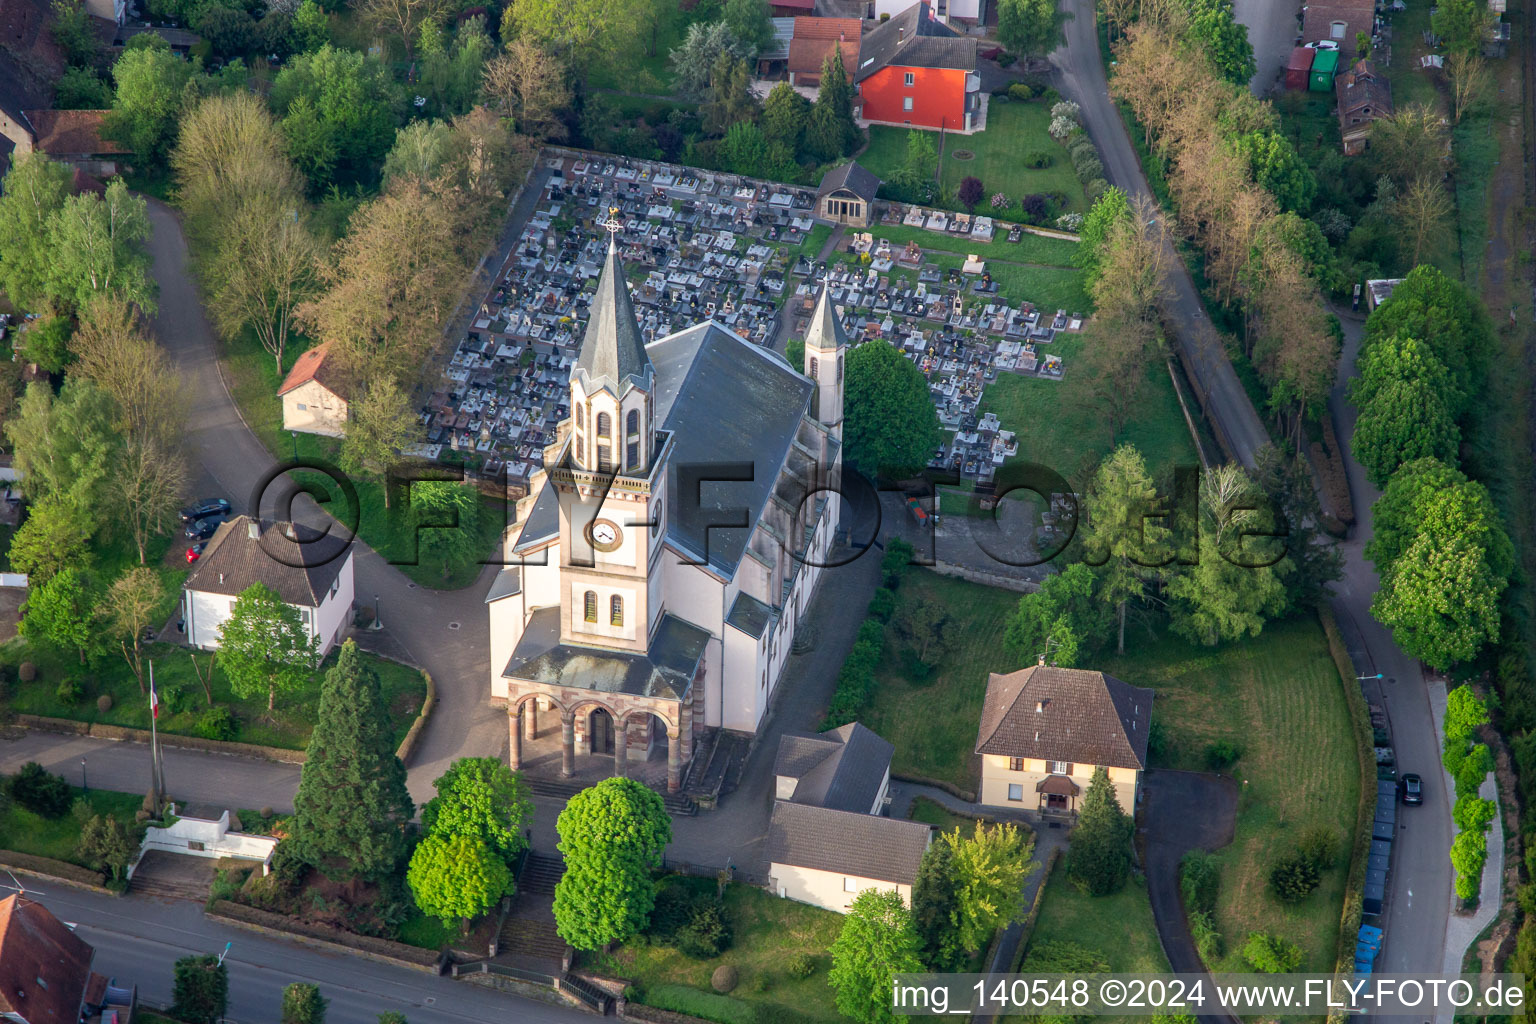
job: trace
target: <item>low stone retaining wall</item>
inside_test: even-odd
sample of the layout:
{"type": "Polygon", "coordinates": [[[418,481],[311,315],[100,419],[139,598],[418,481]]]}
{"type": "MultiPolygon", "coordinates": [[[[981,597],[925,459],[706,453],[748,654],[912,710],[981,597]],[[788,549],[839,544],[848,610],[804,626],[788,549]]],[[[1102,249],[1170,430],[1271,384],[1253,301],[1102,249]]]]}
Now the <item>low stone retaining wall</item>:
{"type": "MultiPolygon", "coordinates": [[[[275,762],[303,765],[307,752],[232,741],[221,741],[161,732],[158,736],[161,746],[261,759],[275,762]]],[[[151,731],[100,723],[90,723],[26,714],[16,714],[16,724],[29,729],[115,741],[150,743],[151,731]]]]}
{"type": "Polygon", "coordinates": [[[282,915],[242,905],[226,900],[213,901],[205,913],[207,917],[273,937],[285,938],[347,954],[360,955],[376,961],[430,973],[438,973],[439,953],[387,940],[308,925],[282,915]]]}
{"type": "Polygon", "coordinates": [[[119,891],[108,888],[101,884],[102,877],[100,873],[71,863],[9,850],[0,850],[0,871],[8,871],[62,883],[77,888],[108,895],[122,895],[119,891]]]}
{"type": "Polygon", "coordinates": [[[430,673],[418,668],[426,682],[426,690],[422,707],[399,746],[396,755],[402,763],[407,763],[419,742],[420,737],[432,713],[436,700],[435,682],[430,673]]]}

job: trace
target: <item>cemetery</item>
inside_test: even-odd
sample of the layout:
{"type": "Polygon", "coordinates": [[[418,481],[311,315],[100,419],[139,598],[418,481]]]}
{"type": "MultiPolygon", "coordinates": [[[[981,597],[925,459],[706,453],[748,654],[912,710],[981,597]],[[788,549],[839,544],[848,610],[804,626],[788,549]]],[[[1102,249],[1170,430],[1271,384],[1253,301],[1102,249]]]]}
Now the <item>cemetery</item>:
{"type": "Polygon", "coordinates": [[[962,261],[946,250],[970,241],[989,251],[994,238],[1017,241],[1025,229],[991,219],[881,203],[876,210],[882,223],[914,226],[944,242],[937,252],[924,249],[917,237],[902,246],[864,232],[850,232],[831,243],[817,218],[815,190],[675,166],[566,150],[546,150],[543,189],[472,320],[433,380],[421,414],[427,441],[419,453],[437,459],[446,449],[461,452],[487,476],[505,475],[513,494],[525,489],[567,411],[568,377],[580,343],[612,223],[618,224],[618,239],[643,337],[648,342],[710,318],[753,342],[783,351],[785,339],[802,335],[823,282],[829,287],[854,344],[879,341],[899,347],[927,377],[941,423],[954,437],[931,464],[985,482],[1018,448],[1014,432],[977,408],[985,388],[1002,373],[1058,382],[1067,370],[1050,346],[1059,333],[1081,331],[1080,312],[1036,308],[1026,296],[1007,294],[975,254],[962,261]]]}

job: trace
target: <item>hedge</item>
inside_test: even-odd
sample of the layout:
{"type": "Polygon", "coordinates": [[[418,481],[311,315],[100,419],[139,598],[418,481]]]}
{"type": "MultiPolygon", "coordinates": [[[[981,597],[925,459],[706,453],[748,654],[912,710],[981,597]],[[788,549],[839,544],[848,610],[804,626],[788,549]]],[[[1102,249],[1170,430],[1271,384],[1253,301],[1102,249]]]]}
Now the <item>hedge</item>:
{"type": "Polygon", "coordinates": [[[102,873],[71,863],[16,851],[0,849],[0,870],[8,870],[59,881],[75,886],[116,895],[120,893],[104,886],[102,873]]]}
{"type": "Polygon", "coordinates": [[[860,717],[872,694],[875,682],[875,672],[882,656],[884,644],[884,625],[872,616],[860,625],[855,641],[838,674],[836,687],[822,729],[836,728],[860,717]]]}

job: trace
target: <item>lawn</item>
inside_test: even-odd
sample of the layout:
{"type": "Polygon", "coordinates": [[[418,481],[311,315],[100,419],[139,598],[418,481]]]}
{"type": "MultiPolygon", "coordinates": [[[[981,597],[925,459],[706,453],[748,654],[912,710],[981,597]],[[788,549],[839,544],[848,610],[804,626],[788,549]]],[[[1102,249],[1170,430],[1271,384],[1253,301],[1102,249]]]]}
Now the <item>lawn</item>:
{"type": "Polygon", "coordinates": [[[459,928],[446,926],[439,919],[423,915],[413,904],[410,917],[398,926],[397,941],[424,949],[438,950],[459,940],[461,933],[459,928]]]}
{"type": "MultiPolygon", "coordinates": [[[[307,473],[333,497],[325,510],[349,526],[356,519],[358,536],[415,582],[434,589],[458,589],[474,583],[483,568],[481,561],[498,557],[495,549],[511,513],[507,503],[482,495],[473,556],[450,563],[445,572],[441,563],[426,564],[417,558],[414,520],[398,508],[385,509],[383,484],[374,476],[353,476],[360,512],[325,475],[307,473]]],[[[287,460],[296,456],[336,463],[340,445],[339,440],[282,430],[282,409],[276,393],[281,382],[273,358],[249,335],[225,347],[225,371],[232,395],[253,432],[277,459],[287,460]]],[[[304,337],[295,337],[285,351],[284,366],[290,368],[310,342],[304,337]]],[[[245,499],[245,495],[231,495],[233,499],[245,499]]],[[[452,467],[438,466],[446,472],[452,467]]]]}
{"type": "MultiPolygon", "coordinates": [[[[1298,906],[1281,906],[1268,895],[1266,876],[1290,837],[1313,823],[1330,824],[1339,832],[1342,850],[1349,850],[1359,785],[1352,733],[1340,680],[1318,623],[1306,614],[1268,624],[1260,638],[1214,648],[1199,648],[1139,626],[1130,631],[1127,655],[1100,654],[1090,666],[1157,692],[1153,726],[1164,739],[1152,766],[1202,771],[1206,746],[1224,739],[1243,752],[1233,770],[1242,787],[1235,842],[1218,854],[1223,877],[1216,924],[1230,951],[1218,969],[1242,969],[1235,952],[1250,932],[1267,928],[1298,943],[1306,953],[1308,969],[1324,970],[1332,967],[1344,879],[1342,866],[1327,872],[1320,890],[1298,906]]],[[[898,591],[898,606],[913,600],[934,600],[957,617],[958,643],[926,683],[913,683],[902,670],[898,639],[890,627],[872,703],[861,721],[894,744],[893,772],[939,779],[973,791],[978,777],[972,752],[988,674],[1021,668],[1021,660],[1003,648],[1003,631],[1019,595],[919,570],[907,574],[898,591]]]]}
{"type": "Polygon", "coordinates": [[[641,36],[636,26],[626,24],[627,37],[622,51],[627,58],[595,61],[583,66],[587,88],[622,91],[638,94],[670,94],[676,77],[669,64],[669,53],[681,42],[694,18],[692,10],[683,10],[680,4],[659,4],[660,13],[653,37],[648,39],[641,36]]]}
{"type": "MultiPolygon", "coordinates": [[[[82,823],[72,812],[56,819],[43,818],[11,801],[0,807],[0,848],[87,866],[75,855],[82,823]]],[[[94,813],[115,815],[131,829],[143,798],[142,794],[119,793],[96,789],[88,791],[72,787],[76,799],[85,798],[94,813]]]]}
{"type": "MultiPolygon", "coordinates": [[[[144,729],[151,723],[148,703],[125,660],[115,650],[104,653],[87,666],[80,666],[77,655],[16,639],[0,647],[0,662],[12,672],[23,661],[33,661],[39,677],[32,683],[15,682],[5,705],[15,712],[144,729]],[[61,700],[57,692],[61,681],[74,678],[83,684],[83,696],[76,704],[61,700]],[[106,713],[99,711],[97,700],[103,694],[113,698],[106,713]]],[[[235,740],[289,749],[304,749],[316,718],[322,673],[336,660],[334,651],[307,685],[295,693],[279,694],[274,713],[267,715],[265,693],[253,699],[235,698],[221,668],[214,667],[211,686],[215,704],[229,707],[239,723],[235,740]]],[[[198,724],[207,707],[207,698],[194,670],[193,657],[206,673],[211,655],[168,644],[152,644],[145,651],[154,664],[156,686],[162,705],[158,729],[169,734],[199,736],[198,724]]],[[[362,657],[378,672],[397,743],[404,737],[425,699],[425,679],[418,670],[365,653],[362,657]]]]}
{"type": "Polygon", "coordinates": [[[1040,348],[1041,353],[1062,356],[1065,378],[1055,381],[1004,372],[986,389],[977,413],[996,412],[1004,428],[1015,431],[1020,445],[1016,459],[1049,466],[1073,483],[1082,485],[1116,444],[1135,444],[1154,473],[1176,465],[1198,465],[1198,457],[1165,364],[1160,359],[1151,360],[1131,419],[1113,439],[1101,402],[1094,394],[1082,351],[1093,341],[1090,334],[1060,334],[1055,341],[1040,348]]]}
{"type": "MultiPolygon", "coordinates": [[[[833,994],[827,984],[828,950],[841,928],[843,915],[771,895],[759,888],[739,883],[728,886],[723,898],[734,941],[717,959],[692,960],[671,947],[638,942],[626,944],[609,953],[582,954],[582,965],[600,974],[627,979],[643,991],[640,1001],[659,1008],[700,1015],[716,1021],[772,1021],[776,1024],[844,1021],[833,1006],[833,994]],[[737,968],[741,980],[730,996],[717,996],[710,988],[711,973],[722,964],[737,968]],[[785,966],[792,955],[803,952],[816,958],[816,971],[807,979],[790,978],[785,966]]],[[[714,879],[688,878],[685,885],[709,890],[717,884],[714,879]]]]}
{"type": "MultiPolygon", "coordinates": [[[[979,210],[990,213],[989,196],[1002,191],[1015,205],[1011,219],[1018,219],[1017,204],[1024,195],[1055,193],[1062,198],[1059,212],[1087,211],[1083,189],[1076,176],[1066,149],[1049,136],[1050,105],[1043,100],[1020,102],[993,96],[989,101],[987,129],[971,136],[946,134],[940,162],[940,182],[952,195],[966,176],[981,179],[988,199],[979,210]],[[1041,151],[1053,158],[1047,168],[1028,167],[1027,156],[1041,151]],[[973,154],[972,159],[963,159],[965,153],[973,154]]],[[[876,125],[869,128],[870,144],[856,159],[882,179],[889,179],[905,164],[908,128],[876,125]]],[[[965,209],[956,201],[949,207],[956,210],[965,209]]]]}
{"type": "Polygon", "coordinates": [[[959,829],[963,837],[969,838],[982,820],[952,812],[937,802],[926,797],[916,797],[907,816],[912,820],[926,823],[938,827],[939,832],[946,833],[959,829]]]}
{"type": "MultiPolygon", "coordinates": [[[[998,298],[1015,305],[1029,302],[1047,310],[1064,309],[1073,312],[1088,312],[1092,307],[1085,290],[1081,271],[1071,267],[1015,263],[989,258],[985,264],[999,288],[997,297],[989,300],[973,294],[967,296],[970,305],[977,308],[998,298]]],[[[965,262],[963,256],[944,251],[928,251],[923,259],[943,271],[959,270],[965,262]]],[[[909,287],[915,287],[918,282],[917,270],[896,265],[880,276],[909,287]]],[[[952,237],[928,232],[917,232],[916,237],[920,246],[936,241],[941,243],[953,241],[952,237]]],[[[836,254],[833,262],[860,263],[858,255],[844,252],[836,254]]]]}

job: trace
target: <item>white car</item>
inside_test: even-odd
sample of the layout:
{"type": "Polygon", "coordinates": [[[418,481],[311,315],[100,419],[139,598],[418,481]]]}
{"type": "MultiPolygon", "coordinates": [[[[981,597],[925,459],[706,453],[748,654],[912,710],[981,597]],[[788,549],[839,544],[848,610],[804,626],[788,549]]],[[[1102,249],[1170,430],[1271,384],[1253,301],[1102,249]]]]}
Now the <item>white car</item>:
{"type": "Polygon", "coordinates": [[[1339,46],[1338,42],[1330,40],[1322,40],[1304,44],[1306,48],[1330,51],[1339,51],[1339,46]]]}

